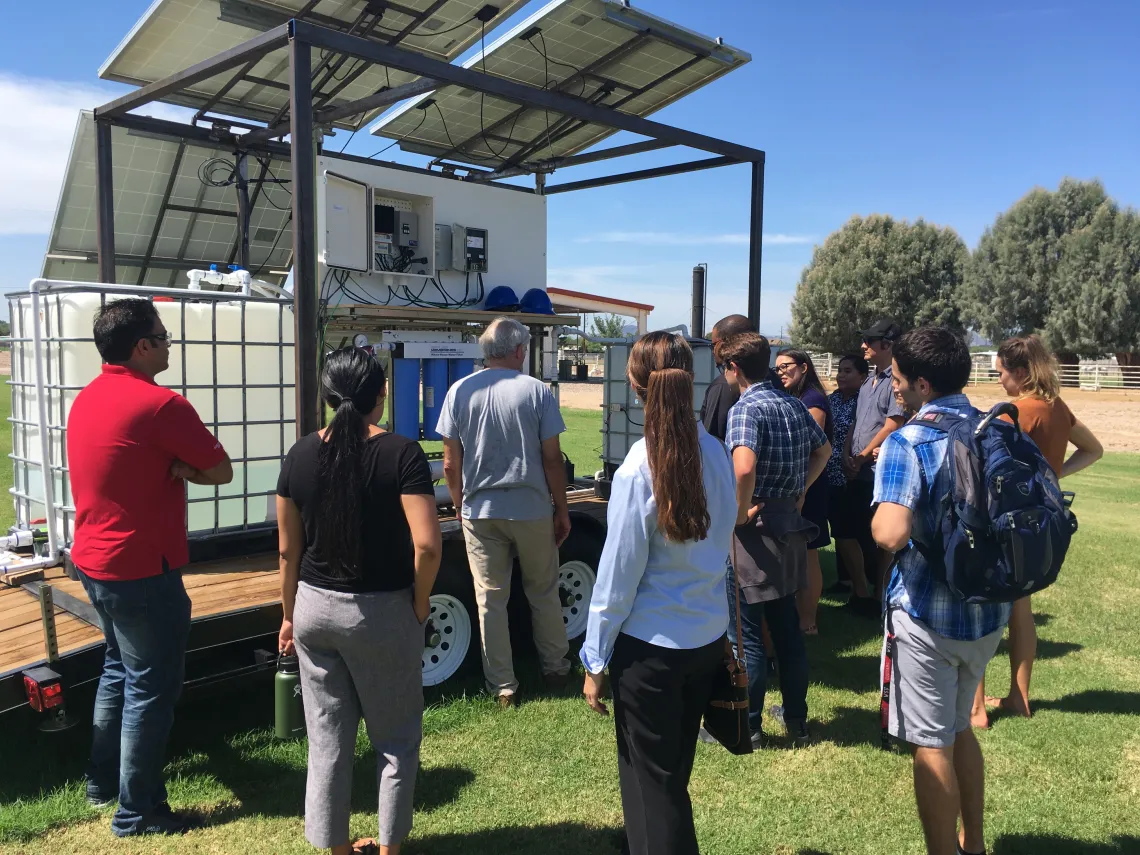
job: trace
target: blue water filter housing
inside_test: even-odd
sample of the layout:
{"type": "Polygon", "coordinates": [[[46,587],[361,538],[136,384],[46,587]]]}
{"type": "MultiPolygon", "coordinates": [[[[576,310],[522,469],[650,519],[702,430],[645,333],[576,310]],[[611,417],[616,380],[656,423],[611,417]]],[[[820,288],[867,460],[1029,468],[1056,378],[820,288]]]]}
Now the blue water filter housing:
{"type": "Polygon", "coordinates": [[[392,400],[393,432],[416,441],[420,440],[420,360],[396,358],[392,360],[393,370],[393,396],[392,400]]]}
{"type": "Polygon", "coordinates": [[[430,440],[439,440],[443,438],[436,429],[449,384],[449,360],[435,358],[422,360],[423,368],[423,410],[424,438],[430,440]]]}
{"type": "Polygon", "coordinates": [[[453,385],[463,378],[468,376],[474,372],[474,359],[454,358],[448,360],[449,366],[449,385],[453,385]]]}

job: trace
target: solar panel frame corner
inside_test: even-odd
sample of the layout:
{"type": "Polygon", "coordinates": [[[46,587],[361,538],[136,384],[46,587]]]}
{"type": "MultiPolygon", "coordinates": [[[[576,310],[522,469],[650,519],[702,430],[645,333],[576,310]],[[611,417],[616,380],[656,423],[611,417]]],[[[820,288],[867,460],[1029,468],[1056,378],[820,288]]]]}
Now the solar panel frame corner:
{"type": "MultiPolygon", "coordinates": [[[[232,158],[232,152],[187,141],[134,132],[118,126],[112,128],[112,172],[114,185],[116,257],[128,256],[140,261],[150,255],[150,264],[116,264],[117,283],[175,286],[185,283],[184,274],[192,262],[227,264],[237,245],[236,190],[205,185],[197,175],[200,165],[214,157],[232,158]],[[234,212],[234,216],[166,209],[156,233],[157,220],[176,157],[179,165],[167,205],[234,212]],[[175,154],[183,146],[181,159],[175,154]]],[[[95,152],[95,124],[92,112],[81,110],[51,229],[42,270],[44,278],[94,282],[98,279],[96,221],[95,152]]],[[[257,277],[281,286],[287,275],[270,272],[287,268],[291,255],[291,206],[280,200],[280,190],[266,183],[258,193],[251,189],[251,268],[257,277]],[[273,230],[277,244],[254,238],[260,228],[273,230]]],[[[278,157],[268,160],[272,174],[288,173],[288,163],[278,157]]],[[[250,169],[251,179],[257,177],[261,168],[255,164],[250,169]]]]}
{"type": "MultiPolygon", "coordinates": [[[[633,91],[652,65],[661,75],[671,73],[676,80],[665,80],[665,86],[611,105],[638,116],[647,116],[752,60],[748,53],[658,17],[610,0],[553,0],[462,64],[466,68],[486,67],[488,73],[541,89],[548,81],[536,79],[540,66],[545,79],[551,65],[588,71],[592,64],[613,55],[618,70],[606,63],[596,75],[633,91]],[[525,48],[518,43],[521,37],[537,26],[542,30],[548,64],[532,37],[525,48]],[[576,42],[592,30],[594,43],[588,47],[576,42]],[[618,48],[630,42],[629,53],[624,58],[618,48]],[[708,52],[708,58],[698,59],[696,49],[708,52]],[[613,14],[629,20],[615,24],[613,14]],[[547,34],[558,37],[548,44],[545,40],[547,34]],[[606,54],[599,53],[602,45],[611,48],[606,54]],[[555,41],[563,48],[555,56],[555,41]],[[563,42],[563,29],[571,37],[563,42]],[[695,74],[682,67],[687,62],[695,74]]],[[[462,110],[463,87],[449,85],[412,99],[386,113],[370,129],[371,134],[407,142],[406,150],[427,151],[461,162],[498,167],[534,146],[534,140],[568,117],[542,110],[522,110],[527,119],[514,118],[507,140],[513,139],[520,121],[527,133],[519,135],[522,145],[495,139],[488,129],[519,109],[516,103],[488,95],[480,95],[480,116],[462,110]],[[434,103],[436,118],[411,116],[430,98],[434,103]],[[463,139],[464,153],[455,152],[455,139],[463,139]],[[472,144],[481,135],[483,145],[472,144]]],[[[579,122],[559,143],[546,146],[545,154],[554,159],[583,151],[615,132],[612,128],[579,122]]],[[[581,73],[563,76],[554,90],[579,88],[584,94],[585,85],[566,85],[581,73]]],[[[643,79],[642,86],[654,81],[643,79]]]]}
{"type": "MultiPolygon", "coordinates": [[[[220,0],[155,0],[98,70],[101,78],[138,86],[152,83],[254,37],[263,30],[222,18],[220,0]],[[141,63],[131,53],[145,53],[141,63]]],[[[249,75],[275,85],[242,80],[234,86],[210,108],[216,114],[264,122],[273,121],[288,102],[288,53],[282,48],[258,60],[249,70],[249,75]]],[[[443,0],[443,5],[436,10],[437,0],[403,0],[396,7],[431,15],[424,22],[440,21],[441,33],[427,41],[411,41],[424,35],[413,32],[400,41],[400,46],[449,63],[478,40],[483,33],[473,14],[485,4],[480,0],[443,0]],[[449,28],[461,20],[473,26],[461,39],[450,38],[449,28]]],[[[316,105],[329,106],[366,97],[386,86],[395,87],[415,80],[418,76],[357,60],[348,60],[346,78],[361,70],[338,95],[316,105]]],[[[165,97],[164,101],[196,109],[206,107],[235,75],[227,72],[165,97]]],[[[306,0],[231,0],[254,7],[261,14],[283,21],[304,9],[306,0]]],[[[357,6],[352,0],[342,0],[332,19],[317,13],[317,22],[329,25],[335,21],[347,28],[351,20],[335,16],[357,6]]],[[[381,110],[376,110],[335,123],[338,127],[355,130],[370,122],[381,110]]],[[[501,10],[492,24],[507,20],[526,0],[501,0],[501,10]]],[[[403,28],[416,19],[391,8],[380,21],[381,27],[395,15],[394,26],[403,28]]],[[[317,68],[325,59],[315,52],[313,63],[317,68]]]]}

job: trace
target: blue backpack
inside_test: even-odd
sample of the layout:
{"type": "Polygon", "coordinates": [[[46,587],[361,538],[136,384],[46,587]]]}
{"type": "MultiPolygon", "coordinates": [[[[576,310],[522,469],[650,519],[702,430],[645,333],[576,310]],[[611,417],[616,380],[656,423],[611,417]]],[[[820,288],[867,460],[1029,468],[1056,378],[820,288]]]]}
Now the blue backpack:
{"type": "Polygon", "coordinates": [[[949,490],[942,500],[940,538],[938,544],[915,545],[935,572],[944,571],[946,582],[953,592],[970,603],[1009,602],[1037,592],[1055,582],[1078,523],[1067,507],[1056,475],[1035,443],[1019,428],[1017,408],[1011,403],[1001,403],[985,415],[975,409],[970,415],[931,411],[916,418],[923,425],[947,434],[949,446],[945,463],[949,476],[949,490]],[[1008,413],[1014,424],[996,419],[1008,413]]]}

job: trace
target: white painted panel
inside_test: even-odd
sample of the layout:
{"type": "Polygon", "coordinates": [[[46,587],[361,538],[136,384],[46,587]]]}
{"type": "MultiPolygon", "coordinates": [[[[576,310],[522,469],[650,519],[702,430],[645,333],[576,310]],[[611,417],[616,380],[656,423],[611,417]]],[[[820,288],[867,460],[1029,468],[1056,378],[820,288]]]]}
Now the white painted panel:
{"type": "Polygon", "coordinates": [[[323,175],[325,188],[323,214],[318,234],[321,240],[320,254],[323,262],[326,266],[362,271],[369,269],[369,254],[370,240],[368,210],[369,191],[365,183],[349,179],[327,170],[323,175]]]}
{"type": "MultiPolygon", "coordinates": [[[[370,185],[377,192],[386,189],[398,193],[432,197],[434,224],[420,221],[421,245],[435,224],[457,224],[486,229],[494,251],[489,257],[489,270],[483,274],[485,293],[499,285],[509,285],[520,298],[529,288],[546,288],[547,213],[545,197],[518,191],[326,156],[318,158],[318,171],[327,171],[370,185]]],[[[427,278],[374,273],[353,273],[352,292],[380,302],[391,300],[390,305],[409,305],[400,293],[391,294],[389,289],[394,283],[398,289],[406,284],[415,294],[427,283],[427,278]]],[[[454,298],[460,299],[464,296],[465,274],[450,270],[439,272],[439,284],[454,298]]],[[[325,183],[318,181],[317,212],[325,211],[325,183]]],[[[428,283],[423,299],[438,301],[441,295],[428,283]]],[[[473,297],[478,289],[477,277],[473,274],[469,278],[469,295],[473,297]]],[[[330,302],[357,302],[340,292],[330,302]]],[[[328,268],[321,264],[319,281],[324,282],[328,268]]],[[[319,235],[325,227],[324,222],[318,224],[319,235]]]]}

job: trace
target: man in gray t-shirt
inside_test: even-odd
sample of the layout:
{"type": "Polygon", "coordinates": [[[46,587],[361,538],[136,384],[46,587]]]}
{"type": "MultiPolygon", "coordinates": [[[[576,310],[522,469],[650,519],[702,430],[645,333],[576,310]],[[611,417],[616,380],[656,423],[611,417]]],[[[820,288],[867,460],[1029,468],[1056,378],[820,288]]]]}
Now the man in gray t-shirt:
{"type": "Polygon", "coordinates": [[[444,471],[452,501],[460,515],[478,605],[484,670],[487,685],[504,707],[517,704],[518,683],[515,677],[506,609],[511,587],[512,549],[518,552],[524,591],[531,606],[533,635],[548,684],[561,686],[569,671],[568,646],[558,585],[558,548],[568,535],[570,526],[566,494],[566,475],[558,435],[566,429],[557,404],[544,383],[521,372],[530,336],[525,326],[511,319],[497,318],[480,338],[486,367],[449,388],[436,429],[444,438],[444,471]]]}

